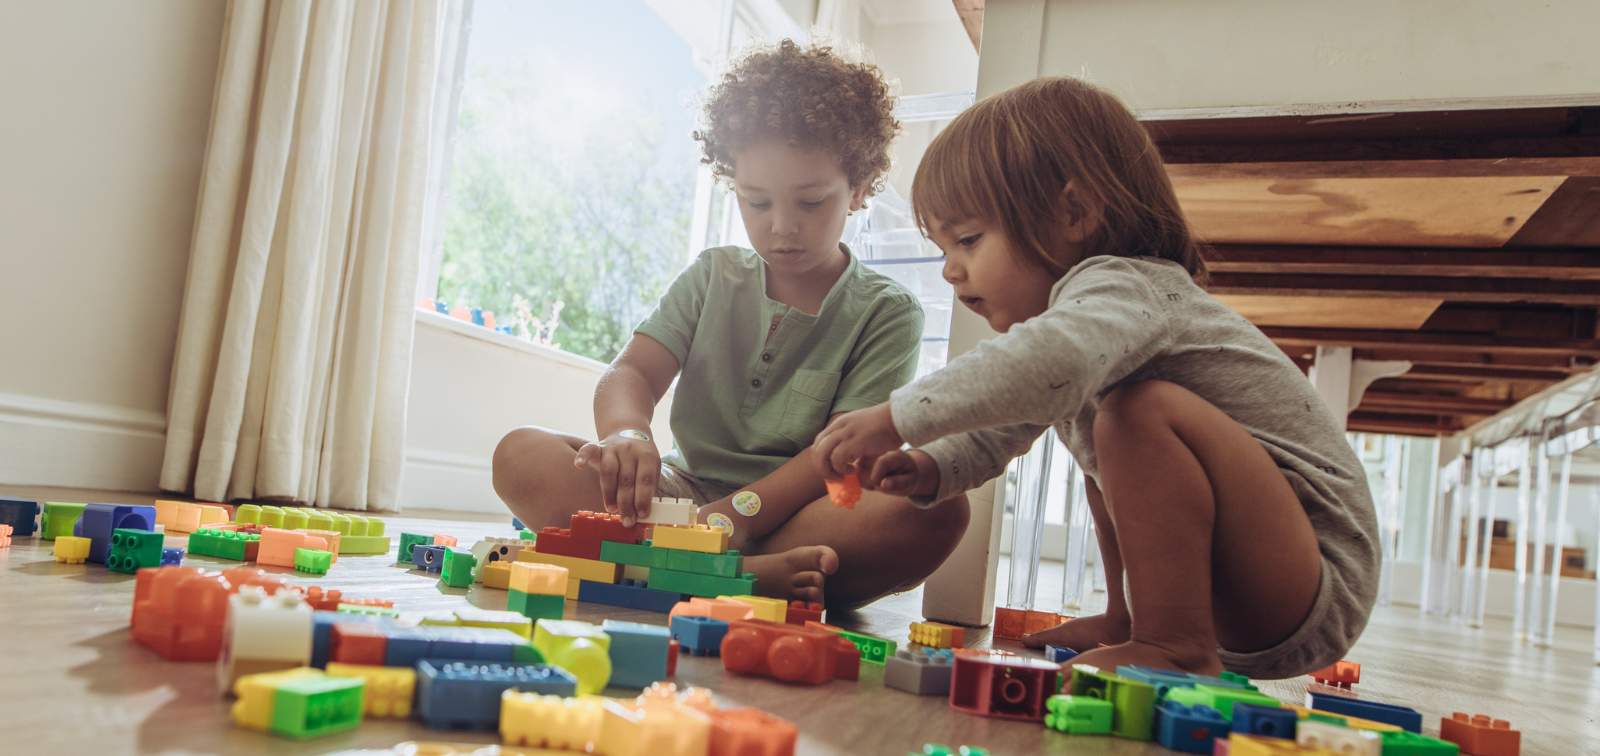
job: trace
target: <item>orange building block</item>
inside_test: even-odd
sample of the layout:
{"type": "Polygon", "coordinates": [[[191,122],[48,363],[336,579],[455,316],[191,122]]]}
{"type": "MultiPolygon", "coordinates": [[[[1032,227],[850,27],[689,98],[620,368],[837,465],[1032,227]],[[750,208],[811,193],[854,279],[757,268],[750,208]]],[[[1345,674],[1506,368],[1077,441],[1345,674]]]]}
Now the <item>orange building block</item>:
{"type": "Polygon", "coordinates": [[[294,568],[294,551],[300,548],[329,550],[329,542],[325,539],[307,532],[281,529],[268,527],[262,530],[257,555],[257,564],[294,568]]]}
{"type": "Polygon", "coordinates": [[[786,613],[785,622],[789,624],[802,625],[809,621],[821,622],[823,616],[824,608],[822,604],[814,602],[790,601],[786,613]]]}
{"type": "Polygon", "coordinates": [[[12,525],[6,524],[0,524],[0,548],[6,548],[10,547],[14,530],[12,525]]]}
{"type": "Polygon", "coordinates": [[[709,711],[711,726],[709,756],[792,756],[795,751],[798,734],[797,726],[788,721],[754,708],[731,708],[709,711]]]}
{"type": "Polygon", "coordinates": [[[1440,738],[1459,745],[1462,753],[1474,756],[1518,756],[1520,752],[1520,732],[1511,728],[1506,720],[1494,719],[1486,715],[1470,715],[1455,711],[1450,717],[1441,719],[1440,738]]]}
{"type": "Polygon", "coordinates": [[[434,534],[433,545],[453,547],[458,545],[457,538],[453,536],[442,534],[434,534]]]}
{"type": "Polygon", "coordinates": [[[686,616],[707,617],[727,622],[754,618],[754,607],[747,603],[725,599],[717,599],[698,597],[692,597],[687,601],[676,604],[669,612],[669,617],[686,616]]]}
{"type": "Polygon", "coordinates": [[[858,473],[853,472],[847,474],[841,479],[835,480],[825,479],[824,483],[830,499],[838,507],[850,509],[854,509],[861,497],[862,490],[858,473]]]}
{"type": "Polygon", "coordinates": [[[204,571],[194,567],[168,566],[137,571],[131,621],[131,634],[135,641],[174,661],[215,661],[220,656],[223,629],[230,595],[246,585],[257,585],[268,591],[287,589],[282,579],[251,567],[234,568],[223,572],[204,571]]]}
{"type": "Polygon", "coordinates": [[[853,643],[835,634],[813,628],[754,620],[737,620],[732,622],[722,644],[721,651],[724,669],[734,673],[767,677],[786,682],[816,685],[835,679],[854,680],[859,676],[860,652],[853,643]]]}
{"type": "Polygon", "coordinates": [[[1019,640],[1025,635],[1054,627],[1072,618],[1054,613],[1022,609],[996,608],[993,626],[993,638],[1003,640],[1019,640]]]}
{"type": "Polygon", "coordinates": [[[1348,688],[1353,685],[1359,683],[1361,669],[1360,664],[1342,660],[1328,667],[1314,671],[1310,675],[1316,682],[1340,688],[1348,688]]]}
{"type": "Polygon", "coordinates": [[[190,533],[216,525],[227,523],[230,517],[228,508],[219,504],[204,502],[192,502],[169,500],[158,500],[153,503],[157,512],[156,523],[162,525],[169,533],[190,533]]]}

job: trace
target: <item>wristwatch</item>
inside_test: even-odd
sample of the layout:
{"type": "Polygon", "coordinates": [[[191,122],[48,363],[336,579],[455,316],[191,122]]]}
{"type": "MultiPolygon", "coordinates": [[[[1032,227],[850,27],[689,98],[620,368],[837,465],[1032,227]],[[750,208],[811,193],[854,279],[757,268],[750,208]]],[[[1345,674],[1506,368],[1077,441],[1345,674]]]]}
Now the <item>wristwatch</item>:
{"type": "Polygon", "coordinates": [[[642,431],[634,429],[625,429],[616,432],[616,436],[626,439],[647,442],[651,442],[652,440],[650,435],[642,431]]]}

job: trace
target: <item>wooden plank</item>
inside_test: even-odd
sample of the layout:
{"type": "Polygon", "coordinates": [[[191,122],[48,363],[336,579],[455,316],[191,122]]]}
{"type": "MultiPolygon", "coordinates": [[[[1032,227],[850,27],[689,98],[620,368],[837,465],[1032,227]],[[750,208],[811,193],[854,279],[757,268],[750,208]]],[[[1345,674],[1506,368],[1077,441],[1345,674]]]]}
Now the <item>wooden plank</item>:
{"type": "Polygon", "coordinates": [[[1340,327],[1382,329],[1416,329],[1421,327],[1440,305],[1442,300],[1435,298],[1316,297],[1240,294],[1220,294],[1216,298],[1258,326],[1340,327]]]}
{"type": "Polygon", "coordinates": [[[1368,390],[1363,396],[1359,406],[1367,408],[1414,410],[1445,414],[1461,413],[1488,416],[1509,408],[1514,402],[1506,400],[1471,397],[1448,394],[1430,394],[1393,391],[1382,391],[1368,390]]]}
{"type": "Polygon", "coordinates": [[[1600,177],[1600,157],[1549,157],[1482,159],[1370,160],[1273,160],[1257,155],[1252,162],[1233,162],[1167,163],[1167,174],[1175,181],[1262,178],[1290,179],[1429,178],[1519,177],[1524,176],[1561,177],[1574,176],[1600,177]]]}
{"type": "Polygon", "coordinates": [[[1503,103],[1507,107],[1483,107],[1478,103],[1409,101],[1402,103],[1374,103],[1351,105],[1289,113],[1307,106],[1287,106],[1276,109],[1249,108],[1159,111],[1142,111],[1137,114],[1154,141],[1165,149],[1177,146],[1282,143],[1330,145],[1343,142],[1385,140],[1436,144],[1442,140],[1549,139],[1582,134],[1584,121],[1597,118],[1595,107],[1574,107],[1572,102],[1558,104],[1544,100],[1503,103]]]}
{"type": "Polygon", "coordinates": [[[1434,437],[1454,433],[1464,429],[1464,424],[1452,419],[1440,418],[1421,420],[1398,419],[1385,416],[1365,413],[1353,413],[1347,420],[1346,430],[1354,432],[1380,433],[1411,436],[1434,437]]]}
{"type": "Polygon", "coordinates": [[[985,5],[986,0],[952,0],[953,6],[975,51],[981,52],[981,43],[985,5]]]}
{"type": "MultiPolygon", "coordinates": [[[[1566,248],[1443,249],[1437,248],[1262,245],[1215,244],[1203,251],[1208,270],[1215,272],[1244,273],[1439,276],[1453,277],[1552,278],[1571,280],[1600,280],[1600,249],[1566,248]]],[[[1595,205],[1600,208],[1600,192],[1595,205]]]]}
{"type": "Polygon", "coordinates": [[[1511,340],[1493,335],[1452,333],[1423,331],[1387,331],[1352,329],[1263,327],[1261,331],[1282,347],[1313,347],[1319,345],[1336,345],[1379,349],[1383,348],[1402,349],[1416,355],[1466,353],[1547,356],[1567,358],[1579,356],[1600,357],[1600,340],[1586,339],[1511,340]]]}
{"type": "Polygon", "coordinates": [[[1460,366],[1429,364],[1421,364],[1414,367],[1403,376],[1440,380],[1467,382],[1477,382],[1488,380],[1503,382],[1531,382],[1551,384],[1559,382],[1570,376],[1572,371],[1566,370],[1487,365],[1479,366],[1460,366]]]}
{"type": "Polygon", "coordinates": [[[1468,278],[1416,276],[1334,275],[1235,273],[1213,273],[1207,289],[1216,294],[1258,294],[1288,296],[1350,296],[1415,298],[1420,295],[1461,302],[1524,303],[1551,303],[1577,305],[1600,305],[1600,280],[1559,281],[1542,279],[1468,278]]]}
{"type": "Polygon", "coordinates": [[[1522,226],[1509,242],[1513,245],[1526,246],[1600,246],[1600,177],[1573,177],[1567,179],[1522,226]]]}

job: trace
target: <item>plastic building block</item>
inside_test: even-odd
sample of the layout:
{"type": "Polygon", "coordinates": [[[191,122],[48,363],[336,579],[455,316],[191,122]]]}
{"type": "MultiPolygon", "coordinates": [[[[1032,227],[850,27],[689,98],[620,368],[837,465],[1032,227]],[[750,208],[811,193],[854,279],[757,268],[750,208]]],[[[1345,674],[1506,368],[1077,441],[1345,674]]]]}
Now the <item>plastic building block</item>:
{"type": "Polygon", "coordinates": [[[220,652],[230,593],[248,583],[276,588],[282,581],[253,568],[240,568],[222,573],[204,571],[191,567],[161,567],[136,572],[131,628],[133,639],[171,661],[216,661],[220,652]]]}
{"type": "Polygon", "coordinates": [[[188,542],[189,554],[196,556],[207,556],[238,561],[255,561],[259,551],[260,535],[206,529],[190,534],[188,542]]]}
{"type": "Polygon", "coordinates": [[[1383,750],[1381,735],[1371,731],[1354,729],[1316,721],[1307,720],[1297,724],[1296,743],[1301,747],[1320,748],[1343,755],[1356,756],[1381,756],[1383,750]]]}
{"type": "Polygon", "coordinates": [[[87,558],[90,547],[90,539],[67,535],[57,537],[53,552],[56,561],[73,564],[83,564],[87,558]]]}
{"type": "Polygon", "coordinates": [[[609,683],[614,686],[636,688],[643,688],[668,677],[670,634],[668,627],[606,619],[600,628],[610,639],[608,649],[612,672],[609,683]]]}
{"type": "Polygon", "coordinates": [[[1275,706],[1264,706],[1255,704],[1237,703],[1232,708],[1231,732],[1257,736],[1293,740],[1296,734],[1296,729],[1299,717],[1293,710],[1275,706]]]}
{"type": "Polygon", "coordinates": [[[338,553],[342,555],[367,555],[387,553],[390,545],[390,540],[388,536],[376,535],[345,535],[338,541],[338,553]]]}
{"type": "Polygon", "coordinates": [[[442,566],[440,572],[440,582],[450,587],[459,588],[469,588],[474,580],[472,576],[475,560],[470,552],[454,548],[447,548],[443,554],[442,566]]]}
{"type": "Polygon", "coordinates": [[[404,719],[409,717],[412,709],[416,678],[414,669],[371,665],[359,665],[334,662],[327,665],[326,672],[329,677],[359,678],[365,682],[363,708],[365,715],[371,717],[404,719]]]}
{"type": "Polygon", "coordinates": [[[739,620],[731,623],[721,645],[724,670],[739,674],[769,677],[785,682],[816,685],[835,679],[855,680],[859,674],[859,651],[852,643],[831,633],[813,628],[751,620],[739,620]]]}
{"type": "Polygon", "coordinates": [[[1172,701],[1163,701],[1155,707],[1154,739],[1165,748],[1180,752],[1208,754],[1212,752],[1214,739],[1228,736],[1229,724],[1215,709],[1203,706],[1192,706],[1172,701]]]}
{"type": "Polygon", "coordinates": [[[440,546],[453,547],[458,545],[457,537],[445,534],[433,534],[431,544],[440,546]]]}
{"type": "Polygon", "coordinates": [[[333,530],[311,529],[297,531],[309,539],[321,538],[325,543],[323,549],[331,554],[331,564],[337,564],[340,551],[342,547],[343,535],[333,530]]]}
{"type": "Polygon", "coordinates": [[[784,623],[787,615],[788,604],[782,599],[749,595],[729,595],[716,597],[725,600],[736,601],[750,605],[753,609],[753,618],[776,623],[784,623]]]}
{"type": "MultiPolygon", "coordinates": [[[[837,634],[856,645],[859,650],[862,662],[878,665],[883,665],[889,657],[895,655],[896,643],[890,640],[860,633],[842,630],[837,630],[837,634]]],[[[809,627],[826,627],[821,623],[810,623],[809,627]]]]}
{"type": "Polygon", "coordinates": [[[648,515],[639,518],[639,523],[683,526],[695,524],[697,516],[698,508],[692,499],[665,497],[654,497],[651,502],[648,515]]]}
{"type": "Polygon", "coordinates": [[[965,645],[965,637],[963,628],[936,622],[923,621],[910,623],[910,642],[926,646],[938,648],[951,648],[965,645]]]}
{"type": "Polygon", "coordinates": [[[1408,707],[1313,693],[1307,693],[1307,704],[1311,709],[1332,712],[1395,725],[1409,732],[1421,733],[1421,714],[1415,710],[1408,707]]]}
{"type": "Polygon", "coordinates": [[[753,619],[753,606],[732,600],[692,597],[674,606],[670,613],[671,617],[684,616],[698,616],[715,618],[727,622],[746,619],[753,619]]]}
{"type": "MultiPolygon", "coordinates": [[[[227,613],[222,636],[222,647],[217,668],[219,687],[228,691],[236,679],[248,674],[310,665],[312,645],[312,609],[293,593],[284,589],[270,595],[260,586],[246,585],[229,597],[227,613]]],[[[168,570],[184,568],[161,568],[168,570]]]]}
{"type": "Polygon", "coordinates": [[[233,521],[237,523],[252,524],[259,524],[262,510],[262,506],[255,504],[243,504],[235,507],[233,515],[233,521]]]}
{"type": "Polygon", "coordinates": [[[551,564],[567,568],[568,576],[565,596],[570,599],[576,599],[580,581],[587,580],[592,582],[615,583],[621,578],[621,565],[612,563],[537,552],[531,549],[524,548],[518,554],[516,561],[541,564],[551,564]]]}
{"type": "Polygon", "coordinates": [[[658,553],[664,554],[666,564],[650,566],[657,568],[705,575],[736,578],[743,574],[742,565],[742,555],[736,550],[729,550],[717,554],[677,549],[657,549],[658,553]]]}
{"type": "Polygon", "coordinates": [[[1107,700],[1087,696],[1053,695],[1046,700],[1046,713],[1044,720],[1046,727],[1069,734],[1100,735],[1110,734],[1114,717],[1113,705],[1107,700]]]}
{"type": "Polygon", "coordinates": [[[604,562],[650,568],[668,569],[667,560],[668,554],[666,549],[655,548],[650,542],[635,544],[603,541],[600,546],[599,559],[604,562]]]}
{"type": "Polygon", "coordinates": [[[0,497],[0,524],[11,526],[11,535],[21,537],[33,535],[36,529],[39,506],[37,501],[19,498],[5,497],[0,497]]]}
{"type": "Polygon", "coordinates": [[[519,532],[519,539],[531,542],[535,542],[537,538],[537,534],[530,530],[524,529],[519,532]]]}
{"type": "Polygon", "coordinates": [[[332,626],[330,641],[329,661],[348,664],[382,666],[386,659],[387,634],[381,625],[363,622],[340,621],[332,626]]]}
{"type": "Polygon", "coordinates": [[[104,563],[110,548],[113,532],[118,529],[153,531],[154,527],[155,510],[152,506],[93,503],[86,505],[80,517],[74,526],[72,535],[88,538],[92,541],[87,561],[94,563],[104,563]]]}
{"type": "Polygon", "coordinates": [[[566,567],[550,564],[526,562],[516,562],[509,565],[510,575],[509,589],[531,594],[554,595],[565,595],[570,573],[566,567]]]}
{"type": "Polygon", "coordinates": [[[422,659],[416,665],[417,714],[427,726],[435,728],[494,729],[499,724],[502,694],[507,690],[529,691],[553,695],[574,695],[576,681],[564,670],[544,664],[512,664],[466,660],[422,659]]]}
{"type": "Polygon", "coordinates": [[[517,612],[488,610],[471,607],[454,609],[453,616],[460,626],[494,628],[510,631],[524,638],[531,638],[533,623],[529,618],[517,612]]]}
{"type": "Polygon", "coordinates": [[[989,756],[989,750],[973,746],[964,745],[954,748],[938,743],[927,743],[923,745],[922,750],[909,754],[909,756],[989,756]]]}
{"type": "Polygon", "coordinates": [[[711,597],[729,595],[749,595],[753,590],[755,578],[754,573],[746,573],[738,578],[733,578],[694,574],[661,569],[652,569],[650,573],[650,582],[652,587],[659,590],[703,597],[711,597]]]}
{"type": "Polygon", "coordinates": [[[549,663],[560,667],[576,677],[578,691],[584,695],[596,693],[604,689],[613,673],[608,650],[610,643],[609,636],[599,628],[589,623],[563,620],[540,620],[535,623],[533,645],[549,663]]]}
{"type": "Polygon", "coordinates": [[[291,568],[295,566],[295,550],[300,549],[313,549],[331,552],[329,540],[303,532],[269,527],[262,530],[256,560],[258,564],[291,568]]]}
{"type": "Polygon", "coordinates": [[[366,683],[360,678],[331,677],[324,676],[299,676],[286,679],[278,684],[273,706],[271,731],[299,739],[323,736],[353,729],[360,724],[366,683]]]}
{"type": "Polygon", "coordinates": [[[625,579],[616,584],[598,583],[582,580],[579,585],[578,601],[631,608],[667,614],[683,598],[682,594],[659,591],[649,588],[647,584],[625,579]]]}
{"type": "Polygon", "coordinates": [[[230,518],[226,507],[212,503],[202,503],[168,500],[158,500],[153,504],[156,511],[156,523],[163,526],[168,533],[191,533],[210,526],[228,522],[230,518]]]}
{"type": "Polygon", "coordinates": [[[803,625],[809,622],[819,622],[823,621],[824,607],[821,603],[814,602],[791,601],[786,610],[784,621],[788,624],[803,625]]]}
{"type": "Polygon", "coordinates": [[[591,752],[599,738],[603,717],[603,699],[598,697],[577,698],[507,690],[502,693],[499,728],[501,737],[506,745],[537,747],[570,751],[591,752]]]}
{"type": "Polygon", "coordinates": [[[296,571],[319,575],[325,575],[328,571],[332,554],[324,550],[297,548],[294,553],[294,567],[296,571]]]}
{"type": "Polygon", "coordinates": [[[1072,619],[1055,613],[1021,609],[1001,608],[996,607],[993,625],[993,638],[1000,640],[1021,640],[1024,635],[1053,627],[1072,619]]]}
{"type": "Polygon", "coordinates": [[[838,479],[825,479],[824,483],[830,500],[838,507],[853,510],[861,498],[862,492],[859,475],[853,471],[838,479]]]}
{"type": "Polygon", "coordinates": [[[442,568],[443,555],[447,547],[435,545],[418,545],[413,550],[413,560],[416,567],[427,572],[439,573],[442,568]]]}
{"type": "Polygon", "coordinates": [[[396,564],[401,565],[411,565],[415,564],[413,551],[414,547],[421,545],[432,545],[432,535],[402,532],[400,538],[396,564]]]}
{"type": "Polygon", "coordinates": [[[185,549],[178,547],[163,548],[161,552],[160,566],[173,566],[181,564],[185,549]]]}
{"type": "MultiPolygon", "coordinates": [[[[1114,712],[1112,734],[1119,737],[1138,740],[1148,740],[1152,738],[1154,719],[1154,707],[1157,696],[1155,687],[1147,683],[1104,671],[1089,665],[1077,664],[1072,666],[1072,674],[1066,686],[1068,694],[1102,698],[1112,703],[1114,712]]],[[[1222,711],[1219,707],[1208,701],[1180,700],[1176,702],[1191,705],[1203,705],[1222,711]]],[[[1184,688],[1173,691],[1169,696],[1194,689],[1184,688]]]]}
{"type": "MultiPolygon", "coordinates": [[[[1470,716],[1462,712],[1455,712],[1449,717],[1441,718],[1440,739],[1456,744],[1462,752],[1476,756],[1517,756],[1520,752],[1521,732],[1510,728],[1509,722],[1480,714],[1470,716]]],[[[1387,751],[1388,744],[1387,739],[1385,745],[1387,751]]]]}
{"type": "Polygon", "coordinates": [[[949,692],[953,663],[953,655],[948,649],[921,648],[916,650],[902,649],[887,659],[884,672],[884,686],[918,695],[946,696],[949,692]]]}
{"type": "MultiPolygon", "coordinates": [[[[680,526],[657,525],[652,528],[651,544],[657,548],[678,549],[714,554],[722,554],[728,550],[728,531],[706,525],[680,526]]],[[[724,591],[724,593],[734,593],[734,591],[724,591]]]]}
{"type": "Polygon", "coordinates": [[[238,700],[230,707],[231,718],[239,726],[266,732],[271,732],[278,683],[297,677],[320,676],[321,671],[302,667],[281,671],[255,674],[242,677],[235,683],[232,691],[238,700]]]}
{"type": "Polygon", "coordinates": [[[476,577],[485,587],[505,590],[510,587],[510,572],[511,563],[505,562],[495,562],[487,565],[480,565],[476,577]]]}
{"type": "Polygon", "coordinates": [[[508,592],[507,610],[533,620],[545,619],[559,620],[564,617],[566,599],[564,595],[552,595],[536,593],[527,593],[511,588],[508,592]]]}
{"type": "Polygon", "coordinates": [[[1045,702],[1057,689],[1059,666],[1035,659],[981,652],[962,651],[954,656],[949,702],[952,708],[969,713],[999,718],[1041,721],[1046,711],[1045,702]]]}
{"type": "Polygon", "coordinates": [[[512,520],[512,524],[513,528],[520,531],[525,529],[526,526],[522,522],[519,518],[513,516],[512,520]]]}
{"type": "Polygon", "coordinates": [[[755,708],[728,708],[708,712],[711,722],[710,742],[707,756],[792,756],[795,752],[798,735],[798,728],[788,721],[755,708]]]}
{"type": "MultiPolygon", "coordinates": [[[[1468,753],[1452,742],[1402,730],[1378,732],[1381,744],[1381,751],[1384,756],[1456,756],[1461,753],[1468,753]]],[[[1491,756],[1499,756],[1497,751],[1472,751],[1471,756],[1487,753],[1491,756]]]]}
{"type": "Polygon", "coordinates": [[[12,543],[13,526],[6,524],[0,524],[0,548],[8,548],[12,543]]]}
{"type": "Polygon", "coordinates": [[[44,506],[43,512],[40,518],[40,525],[39,536],[44,539],[54,539],[64,536],[72,536],[76,523],[87,505],[79,503],[47,502],[44,506]]]}
{"type": "Polygon", "coordinates": [[[519,539],[489,537],[480,540],[471,547],[470,551],[475,561],[474,579],[482,582],[478,574],[483,566],[493,562],[513,562],[518,551],[523,547],[519,539]]]}
{"type": "Polygon", "coordinates": [[[107,568],[112,571],[131,574],[144,567],[159,567],[162,560],[163,535],[156,532],[118,528],[113,532],[110,549],[105,560],[107,568]]]}
{"type": "Polygon", "coordinates": [[[727,622],[709,617],[687,615],[671,616],[669,627],[673,639],[677,641],[685,651],[696,656],[720,656],[721,643],[730,626],[727,622]]]}
{"type": "Polygon", "coordinates": [[[1342,660],[1328,667],[1314,671],[1310,675],[1316,682],[1335,687],[1348,688],[1360,681],[1360,664],[1342,660]]]}
{"type": "Polygon", "coordinates": [[[1213,754],[1223,756],[1339,756],[1333,751],[1318,747],[1301,746],[1292,741],[1239,734],[1230,734],[1228,738],[1215,741],[1213,754]]]}
{"type": "Polygon", "coordinates": [[[1166,697],[1184,704],[1208,706],[1220,712],[1224,718],[1231,719],[1233,706],[1238,703],[1244,703],[1262,706],[1277,706],[1279,701],[1271,697],[1252,690],[1219,687],[1205,684],[1197,684],[1192,687],[1172,688],[1167,691],[1166,697]]]}
{"type": "Polygon", "coordinates": [[[709,753],[710,719],[704,712],[685,705],[669,702],[650,704],[630,704],[615,700],[605,700],[602,705],[602,723],[595,750],[609,756],[698,756],[709,753]]]}
{"type": "Polygon", "coordinates": [[[1077,656],[1079,652],[1073,649],[1051,645],[1046,645],[1044,650],[1046,660],[1059,664],[1065,663],[1077,656]]]}
{"type": "Polygon", "coordinates": [[[535,544],[536,552],[554,554],[589,560],[601,560],[602,541],[629,544],[638,543],[645,527],[637,524],[631,527],[623,527],[620,515],[582,511],[572,514],[569,528],[546,527],[539,531],[535,544]]]}

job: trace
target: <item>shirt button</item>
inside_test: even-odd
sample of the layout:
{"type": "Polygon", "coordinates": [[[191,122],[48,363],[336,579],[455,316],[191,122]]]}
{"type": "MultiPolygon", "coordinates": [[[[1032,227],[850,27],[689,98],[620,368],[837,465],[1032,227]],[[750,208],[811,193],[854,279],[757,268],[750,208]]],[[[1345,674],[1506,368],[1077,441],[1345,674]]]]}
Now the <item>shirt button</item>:
{"type": "Polygon", "coordinates": [[[764,362],[771,362],[772,358],[772,354],[770,352],[761,354],[761,360],[764,362]]]}
{"type": "Polygon", "coordinates": [[[756,388],[760,388],[763,382],[759,379],[752,379],[750,383],[752,387],[756,388]]]}

